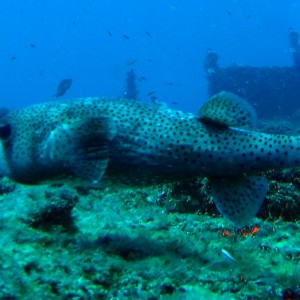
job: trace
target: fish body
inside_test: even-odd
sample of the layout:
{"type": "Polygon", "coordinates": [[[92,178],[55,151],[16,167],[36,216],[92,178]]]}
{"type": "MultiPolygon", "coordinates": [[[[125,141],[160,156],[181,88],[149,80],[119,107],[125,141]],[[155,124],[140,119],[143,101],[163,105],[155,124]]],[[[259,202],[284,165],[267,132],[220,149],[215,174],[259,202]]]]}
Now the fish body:
{"type": "Polygon", "coordinates": [[[67,79],[65,79],[61,80],[57,87],[57,90],[55,95],[53,96],[57,98],[63,96],[67,91],[68,90],[69,90],[72,84],[73,80],[69,78],[67,79]]]}
{"type": "Polygon", "coordinates": [[[44,103],[9,112],[0,120],[0,173],[17,181],[34,185],[42,181],[71,176],[80,177],[97,184],[106,176],[129,184],[147,184],[207,176],[211,181],[213,197],[220,212],[233,223],[240,227],[248,223],[258,210],[267,191],[267,183],[263,177],[258,176],[260,172],[270,169],[277,169],[299,165],[300,137],[266,134],[250,130],[244,127],[255,123],[255,112],[246,102],[229,93],[224,92],[210,99],[202,108],[199,116],[172,110],[160,104],[150,106],[134,100],[89,98],[68,101],[44,103]]]}

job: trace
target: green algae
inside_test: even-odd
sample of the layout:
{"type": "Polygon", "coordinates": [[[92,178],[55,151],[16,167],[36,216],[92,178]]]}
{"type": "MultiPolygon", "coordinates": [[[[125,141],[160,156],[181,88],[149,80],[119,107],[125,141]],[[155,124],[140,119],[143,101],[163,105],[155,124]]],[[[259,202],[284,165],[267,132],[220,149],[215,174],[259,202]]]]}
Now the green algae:
{"type": "MultiPolygon", "coordinates": [[[[211,201],[209,185],[204,178],[187,183],[178,183],[145,188],[134,188],[119,187],[114,184],[107,184],[100,189],[87,190],[82,187],[63,184],[57,185],[26,186],[17,184],[13,190],[0,196],[1,210],[0,222],[1,228],[1,242],[0,260],[2,265],[0,280],[0,297],[4,299],[31,299],[35,297],[39,299],[199,299],[207,297],[211,299],[280,299],[283,290],[290,288],[296,291],[300,288],[299,274],[300,270],[300,261],[299,214],[297,206],[288,206],[284,212],[291,208],[294,214],[291,221],[269,215],[269,209],[284,201],[296,203],[299,194],[297,185],[285,181],[298,177],[296,170],[287,174],[269,174],[271,189],[261,214],[261,219],[256,219],[253,225],[240,230],[234,228],[216,212],[211,201]],[[223,248],[236,259],[237,264],[231,264],[220,254],[223,248]]],[[[0,184],[7,184],[7,179],[3,178],[0,184]]]]}

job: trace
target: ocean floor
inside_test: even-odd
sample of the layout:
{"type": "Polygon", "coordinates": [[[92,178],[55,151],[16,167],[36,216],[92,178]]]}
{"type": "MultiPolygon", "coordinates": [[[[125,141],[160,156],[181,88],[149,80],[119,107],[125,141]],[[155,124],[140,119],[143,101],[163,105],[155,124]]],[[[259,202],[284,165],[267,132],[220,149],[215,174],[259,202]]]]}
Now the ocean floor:
{"type": "Polygon", "coordinates": [[[88,189],[83,186],[72,186],[61,183],[49,185],[29,186],[14,183],[5,177],[0,180],[0,193],[1,213],[0,217],[1,239],[0,299],[180,299],[299,299],[300,287],[300,172],[296,170],[285,170],[281,172],[270,172],[266,174],[270,184],[270,191],[258,217],[252,225],[241,230],[236,229],[218,214],[212,202],[207,179],[199,179],[192,182],[177,183],[145,188],[134,188],[122,187],[106,182],[101,189],[88,189]]]}

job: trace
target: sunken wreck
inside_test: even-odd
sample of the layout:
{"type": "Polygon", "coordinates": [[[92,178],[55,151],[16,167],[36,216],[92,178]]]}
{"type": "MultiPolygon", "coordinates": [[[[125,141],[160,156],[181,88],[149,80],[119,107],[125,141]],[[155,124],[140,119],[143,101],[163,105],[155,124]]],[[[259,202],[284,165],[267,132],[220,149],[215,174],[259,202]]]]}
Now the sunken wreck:
{"type": "Polygon", "coordinates": [[[300,57],[299,34],[295,31],[291,29],[289,35],[290,51],[292,55],[293,65],[284,67],[273,66],[271,67],[259,67],[232,65],[225,67],[219,67],[218,54],[209,50],[204,62],[204,67],[208,84],[208,91],[209,97],[224,90],[231,92],[245,98],[254,106],[260,120],[261,119],[280,119],[289,120],[300,116],[300,57]]]}

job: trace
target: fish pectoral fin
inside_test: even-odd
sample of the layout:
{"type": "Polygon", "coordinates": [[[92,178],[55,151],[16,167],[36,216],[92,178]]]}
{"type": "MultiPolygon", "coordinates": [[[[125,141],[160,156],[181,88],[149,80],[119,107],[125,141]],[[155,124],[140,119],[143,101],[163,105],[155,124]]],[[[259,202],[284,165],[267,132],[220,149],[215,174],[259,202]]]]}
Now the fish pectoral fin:
{"type": "Polygon", "coordinates": [[[254,176],[243,176],[245,177],[219,178],[211,179],[213,199],[220,213],[236,226],[240,228],[248,224],[258,211],[263,201],[268,190],[268,185],[267,181],[264,177],[254,176]]]}
{"type": "Polygon", "coordinates": [[[72,173],[76,176],[85,179],[94,183],[98,182],[102,177],[105,172],[109,159],[109,143],[114,137],[116,133],[116,126],[113,120],[109,118],[87,118],[89,119],[76,120],[60,125],[51,132],[46,142],[46,147],[44,147],[44,157],[55,163],[60,163],[72,173]]]}
{"type": "Polygon", "coordinates": [[[88,122],[76,122],[72,129],[73,135],[74,137],[70,155],[70,168],[75,175],[95,183],[99,182],[104,174],[109,160],[109,142],[112,140],[116,133],[116,126],[112,119],[106,118],[93,118],[88,120],[88,122]]]}

